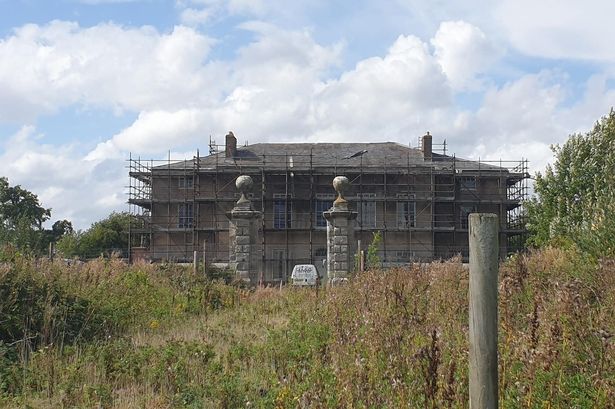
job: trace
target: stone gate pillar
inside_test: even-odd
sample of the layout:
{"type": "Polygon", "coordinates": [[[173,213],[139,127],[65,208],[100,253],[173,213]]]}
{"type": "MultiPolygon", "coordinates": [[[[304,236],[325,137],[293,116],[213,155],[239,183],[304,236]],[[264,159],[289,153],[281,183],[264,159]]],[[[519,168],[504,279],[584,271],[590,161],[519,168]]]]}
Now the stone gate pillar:
{"type": "Polygon", "coordinates": [[[333,181],[333,186],[339,195],[334,202],[332,208],[328,211],[322,213],[327,221],[327,273],[330,286],[343,282],[347,279],[349,274],[353,269],[356,250],[356,246],[354,235],[357,212],[354,212],[349,209],[348,202],[343,195],[346,190],[350,187],[350,181],[344,176],[336,176],[333,181]]]}
{"type": "Polygon", "coordinates": [[[241,192],[241,196],[231,211],[226,214],[229,219],[229,267],[236,272],[236,278],[252,285],[256,284],[262,269],[262,242],[259,237],[262,232],[260,232],[262,213],[258,211],[254,210],[250,200],[246,197],[246,193],[252,188],[253,184],[252,177],[243,174],[236,179],[236,187],[241,192]]]}

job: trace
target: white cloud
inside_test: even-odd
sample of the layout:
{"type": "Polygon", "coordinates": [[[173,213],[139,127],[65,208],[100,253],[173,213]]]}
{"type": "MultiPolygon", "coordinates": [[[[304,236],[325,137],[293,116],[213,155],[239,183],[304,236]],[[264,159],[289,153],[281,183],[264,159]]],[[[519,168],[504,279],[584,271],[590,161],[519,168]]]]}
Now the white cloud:
{"type": "Polygon", "coordinates": [[[454,88],[458,89],[475,88],[479,85],[476,80],[477,75],[488,71],[491,65],[498,57],[498,51],[479,28],[462,21],[443,21],[431,42],[435,49],[435,55],[443,70],[454,88]]]}
{"type": "Polygon", "coordinates": [[[323,84],[315,96],[313,107],[313,125],[319,140],[352,138],[351,140],[373,140],[374,135],[382,135],[388,138],[400,139],[409,137],[408,132],[423,132],[425,127],[438,116],[439,110],[450,108],[452,95],[440,66],[424,42],[414,36],[400,36],[391,46],[384,57],[374,57],[359,62],[354,69],[342,74],[340,78],[323,84]]]}
{"type": "Polygon", "coordinates": [[[486,92],[480,108],[475,112],[463,112],[458,114],[449,134],[454,144],[462,147],[456,151],[470,158],[505,159],[516,159],[525,158],[530,160],[530,171],[541,171],[552,158],[551,145],[565,142],[570,133],[586,132],[592,127],[596,120],[607,113],[611,106],[615,106],[615,90],[607,90],[605,76],[595,76],[586,81],[584,97],[571,104],[569,100],[569,79],[560,73],[551,71],[542,71],[536,74],[527,74],[516,80],[499,87],[493,86],[486,92]]]}
{"type": "Polygon", "coordinates": [[[565,127],[558,120],[558,111],[566,95],[559,82],[561,79],[558,75],[548,71],[544,71],[537,74],[528,74],[516,80],[499,87],[491,86],[485,94],[480,108],[474,112],[459,113],[450,131],[452,143],[458,146],[457,153],[472,159],[495,160],[519,160],[523,158],[530,160],[530,170],[535,171],[541,169],[551,158],[550,144],[565,139],[568,133],[565,127]]]}
{"type": "Polygon", "coordinates": [[[312,98],[328,69],[337,64],[342,45],[322,46],[314,41],[307,31],[287,32],[263,23],[252,22],[241,26],[245,29],[254,32],[257,37],[253,43],[238,50],[236,59],[225,63],[217,62],[204,69],[211,71],[216,69],[223,70],[227,76],[219,81],[217,85],[229,91],[209,99],[201,98],[202,103],[197,103],[193,100],[185,100],[183,108],[142,110],[135,122],[100,145],[88,155],[86,159],[96,161],[119,155],[129,150],[151,153],[164,151],[179,144],[196,146],[203,143],[206,136],[232,129],[253,141],[280,138],[307,138],[311,130],[307,125],[312,98]]]}
{"type": "Polygon", "coordinates": [[[200,9],[188,7],[182,10],[180,14],[180,21],[184,24],[190,26],[194,26],[205,23],[213,18],[214,12],[211,8],[204,8],[200,9]]]}
{"type": "Polygon", "coordinates": [[[266,2],[262,0],[227,0],[222,2],[224,3],[231,14],[241,14],[262,15],[266,11],[268,7],[275,7],[275,5],[270,2],[266,2]]]}
{"type": "Polygon", "coordinates": [[[354,69],[333,80],[324,79],[329,68],[337,63],[341,47],[338,43],[328,47],[319,46],[307,32],[287,32],[258,22],[244,25],[259,36],[254,42],[238,51],[237,59],[229,63],[230,84],[234,84],[225,98],[209,105],[187,109],[143,111],[134,123],[99,146],[87,156],[89,160],[97,160],[118,155],[129,150],[153,153],[163,151],[174,143],[195,144],[201,141],[204,135],[220,133],[232,128],[239,137],[252,141],[295,140],[371,140],[375,134],[390,138],[409,139],[411,133],[420,133],[434,121],[440,121],[452,104],[452,95],[445,76],[427,44],[412,36],[400,36],[390,48],[384,57],[374,57],[359,62],[354,69]]]}
{"type": "Polygon", "coordinates": [[[46,142],[46,138],[36,130],[34,126],[28,125],[23,127],[15,134],[7,137],[1,147],[3,151],[0,155],[0,175],[8,176],[10,185],[20,185],[38,195],[43,207],[53,208],[51,222],[61,219],[70,219],[76,228],[87,228],[93,221],[103,218],[112,211],[123,207],[122,188],[126,181],[123,160],[108,160],[104,163],[96,164],[83,160],[76,147],[71,145],[53,145],[46,142]]]}
{"type": "Polygon", "coordinates": [[[262,17],[267,8],[265,4],[259,0],[178,0],[176,4],[179,11],[179,18],[182,23],[189,26],[198,26],[232,15],[241,15],[255,17],[262,17]]]}
{"type": "Polygon", "coordinates": [[[133,124],[116,135],[112,139],[100,144],[86,156],[86,160],[98,163],[109,158],[122,158],[126,152],[135,151],[146,154],[154,154],[163,152],[180,142],[183,146],[201,135],[202,130],[207,128],[208,124],[205,120],[205,114],[202,110],[194,109],[183,109],[171,112],[165,111],[143,111],[133,124]]]}
{"type": "Polygon", "coordinates": [[[496,9],[496,18],[501,24],[506,36],[512,45],[527,55],[551,58],[583,59],[615,62],[615,56],[610,40],[615,36],[615,27],[612,23],[612,17],[615,13],[615,2],[598,0],[589,0],[581,2],[574,0],[544,0],[540,1],[524,0],[504,0],[496,9]]]}
{"type": "Polygon", "coordinates": [[[570,133],[575,132],[579,132],[593,124],[602,116],[607,114],[611,108],[615,107],[615,88],[608,86],[608,82],[615,80],[615,75],[596,74],[590,77],[585,83],[583,95],[574,105],[561,109],[560,114],[558,117],[562,124],[570,133]]]}
{"type": "Polygon", "coordinates": [[[487,91],[484,98],[483,106],[478,110],[476,117],[483,127],[482,138],[495,138],[501,142],[513,140],[519,143],[523,142],[540,141],[548,143],[553,137],[553,130],[559,127],[553,116],[559,105],[563,102],[565,95],[560,84],[550,71],[524,76],[518,80],[498,88],[494,87],[487,91]]]}
{"type": "Polygon", "coordinates": [[[55,21],[43,26],[29,24],[15,30],[14,34],[0,41],[0,89],[4,90],[0,95],[0,121],[16,121],[29,122],[41,113],[52,113],[63,107],[77,103],[89,106],[99,106],[136,111],[183,106],[186,100],[196,101],[216,91],[216,73],[207,71],[202,64],[214,41],[190,28],[179,26],[169,33],[159,33],[153,27],[126,28],[113,24],[102,24],[88,28],[81,28],[75,23],[55,21]]]}

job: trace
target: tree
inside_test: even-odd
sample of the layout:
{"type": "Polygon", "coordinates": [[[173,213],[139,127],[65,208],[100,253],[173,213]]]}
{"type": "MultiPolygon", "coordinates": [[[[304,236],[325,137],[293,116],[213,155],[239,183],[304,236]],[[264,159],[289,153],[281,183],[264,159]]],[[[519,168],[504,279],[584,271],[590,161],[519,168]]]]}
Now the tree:
{"type": "Polygon", "coordinates": [[[73,227],[71,221],[65,220],[58,220],[52,225],[51,234],[53,241],[57,241],[58,240],[65,235],[73,233],[73,227]]]}
{"type": "Polygon", "coordinates": [[[43,229],[43,223],[51,218],[51,209],[42,207],[36,195],[18,185],[10,186],[8,179],[0,176],[0,243],[12,245],[19,250],[36,254],[45,254],[50,243],[58,241],[64,235],[72,231],[72,223],[67,220],[56,221],[50,230],[43,229]]]}
{"type": "Polygon", "coordinates": [[[15,229],[19,223],[26,223],[35,229],[41,230],[44,222],[50,218],[51,214],[51,209],[46,209],[41,206],[36,195],[24,189],[19,185],[11,187],[6,177],[0,177],[0,220],[6,229],[15,229]]]}
{"type": "Polygon", "coordinates": [[[585,134],[574,134],[561,146],[552,146],[555,157],[555,164],[547,166],[544,174],[537,173],[535,189],[536,196],[527,205],[529,222],[528,227],[531,233],[530,243],[540,246],[559,240],[572,241],[584,250],[598,257],[615,255],[615,111],[611,110],[609,114],[599,120],[591,131],[585,134]]]}
{"type": "Polygon", "coordinates": [[[83,258],[91,258],[114,253],[125,254],[128,248],[128,231],[130,223],[134,226],[137,222],[135,216],[125,212],[113,212],[106,218],[95,223],[88,229],[82,232],[80,231],[76,232],[72,231],[61,238],[57,245],[57,249],[62,252],[65,256],[70,257],[77,256],[83,258]]]}

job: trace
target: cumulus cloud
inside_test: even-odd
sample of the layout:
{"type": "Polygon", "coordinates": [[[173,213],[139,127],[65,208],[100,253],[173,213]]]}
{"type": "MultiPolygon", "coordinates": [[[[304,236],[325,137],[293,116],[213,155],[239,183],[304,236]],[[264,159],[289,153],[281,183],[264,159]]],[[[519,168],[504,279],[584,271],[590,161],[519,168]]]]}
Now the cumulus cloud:
{"type": "Polygon", "coordinates": [[[413,36],[400,36],[391,46],[384,57],[374,57],[359,62],[354,69],[343,73],[340,78],[324,83],[315,96],[312,108],[313,114],[313,125],[319,140],[352,138],[354,140],[371,140],[375,134],[397,139],[408,138],[407,132],[418,132],[433,118],[433,114],[450,106],[452,96],[441,68],[425,43],[413,36]]]}
{"type": "Polygon", "coordinates": [[[435,55],[444,72],[455,89],[475,88],[479,85],[475,77],[488,71],[491,65],[498,57],[499,52],[495,46],[479,28],[463,21],[447,21],[441,23],[439,28],[431,42],[435,49],[435,55]]]}
{"type": "MultiPolygon", "coordinates": [[[[202,145],[206,135],[218,135],[231,128],[244,141],[348,141],[393,140],[405,143],[413,142],[426,130],[447,139],[459,155],[496,157],[500,152],[514,152],[513,145],[531,147],[521,150],[537,164],[545,163],[549,143],[565,138],[569,129],[576,129],[586,122],[571,123],[562,113],[569,93],[566,75],[556,71],[546,71],[526,75],[502,85],[488,85],[482,97],[481,107],[475,111],[464,111],[455,105],[454,96],[474,81],[498,52],[478,28],[462,22],[444,22],[430,41],[424,41],[414,36],[399,36],[383,56],[361,60],[351,69],[331,78],[327,75],[331,66],[335,66],[343,49],[340,44],[323,46],[315,42],[309,32],[282,30],[273,26],[254,22],[242,26],[258,35],[253,42],[239,50],[236,59],[226,62],[228,92],[208,105],[174,110],[143,111],[134,123],[97,147],[87,158],[93,160],[120,155],[128,150],[154,153],[166,150],[172,144],[202,145]],[[474,56],[481,64],[463,63],[463,56],[474,56]],[[506,151],[497,149],[507,145],[506,151]]],[[[605,89],[607,79],[596,79],[588,84],[586,103],[575,107],[575,116],[584,111],[584,117],[600,115],[615,99],[605,89]]]]}
{"type": "Polygon", "coordinates": [[[85,160],[98,163],[109,158],[122,158],[126,152],[133,151],[153,155],[165,151],[178,143],[185,145],[201,135],[202,130],[207,129],[206,112],[198,109],[182,109],[175,111],[145,111],[141,113],[133,124],[114,136],[109,140],[100,144],[86,156],[85,160]]]}
{"type": "Polygon", "coordinates": [[[220,133],[232,128],[240,136],[253,142],[279,140],[295,141],[316,140],[372,140],[375,135],[396,139],[406,140],[419,134],[433,121],[438,121],[452,105],[452,94],[446,78],[435,56],[430,52],[428,44],[413,36],[400,36],[391,46],[385,56],[371,58],[361,61],[352,69],[333,79],[327,79],[329,69],[338,63],[341,45],[322,46],[316,43],[308,32],[300,31],[288,32],[262,23],[253,23],[242,26],[258,34],[254,42],[238,51],[237,59],[228,63],[230,82],[235,85],[224,98],[209,105],[188,109],[143,111],[132,125],[102,143],[87,158],[96,160],[131,150],[157,152],[176,142],[197,143],[204,135],[220,133]]]}
{"type": "Polygon", "coordinates": [[[448,132],[455,144],[462,147],[457,152],[470,158],[507,159],[529,159],[531,172],[541,171],[552,159],[551,144],[562,144],[570,134],[588,131],[599,117],[608,113],[609,108],[615,105],[615,90],[608,89],[606,75],[591,76],[586,83],[580,85],[585,89],[582,97],[570,103],[570,84],[567,76],[557,71],[544,70],[534,74],[527,74],[514,81],[508,82],[501,86],[491,86],[484,95],[480,108],[474,112],[460,112],[448,132]]]}
{"type": "Polygon", "coordinates": [[[517,160],[524,158],[530,160],[530,168],[534,171],[541,169],[551,157],[550,144],[564,139],[569,134],[564,125],[558,121],[557,112],[565,98],[565,93],[557,80],[558,76],[552,72],[544,71],[537,74],[528,74],[516,80],[499,87],[495,86],[490,87],[485,94],[480,108],[476,111],[460,113],[450,132],[454,136],[453,141],[463,144],[459,152],[470,158],[517,160]]]}
{"type": "Polygon", "coordinates": [[[481,133],[483,138],[495,138],[500,141],[511,140],[524,143],[532,141],[538,141],[548,143],[553,137],[553,130],[559,127],[553,115],[559,105],[563,102],[565,95],[560,84],[551,72],[546,71],[536,74],[525,75],[518,80],[499,87],[493,87],[487,91],[484,98],[483,105],[477,112],[476,117],[483,131],[490,131],[481,133]]]}
{"type": "Polygon", "coordinates": [[[52,113],[64,107],[76,104],[136,111],[151,109],[183,106],[187,100],[195,102],[217,91],[215,66],[208,72],[203,63],[213,43],[212,39],[190,28],[178,26],[168,33],[160,33],[152,27],[126,28],[110,23],[84,28],[75,23],[60,21],[55,21],[43,26],[29,24],[14,30],[13,34],[0,41],[0,94],[0,121],[30,122],[42,113],[52,113]]]}
{"type": "Polygon", "coordinates": [[[124,160],[109,160],[104,163],[96,164],[85,161],[75,145],[55,145],[48,142],[45,137],[33,125],[25,125],[16,133],[7,137],[1,146],[0,163],[0,175],[8,176],[12,185],[19,184],[38,195],[43,207],[52,207],[52,220],[70,219],[77,228],[86,228],[94,221],[104,217],[113,210],[122,209],[125,200],[122,189],[127,177],[124,172],[124,160]]]}

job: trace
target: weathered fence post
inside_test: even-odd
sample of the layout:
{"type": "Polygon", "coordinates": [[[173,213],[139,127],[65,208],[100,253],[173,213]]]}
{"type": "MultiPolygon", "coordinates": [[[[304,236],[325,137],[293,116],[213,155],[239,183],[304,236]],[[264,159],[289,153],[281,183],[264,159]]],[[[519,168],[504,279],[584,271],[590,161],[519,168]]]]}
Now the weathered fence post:
{"type": "Polygon", "coordinates": [[[469,389],[470,409],[493,409],[498,408],[498,354],[497,350],[498,342],[498,256],[499,252],[498,237],[498,218],[496,214],[477,213],[469,215],[469,260],[470,264],[469,281],[469,389]]]}
{"type": "Polygon", "coordinates": [[[195,250],[194,249],[193,256],[193,273],[195,274],[197,273],[198,261],[198,252],[195,250]]]}
{"type": "Polygon", "coordinates": [[[204,239],[203,246],[203,273],[206,277],[207,273],[206,250],[207,245],[207,241],[205,240],[204,239]]]}

